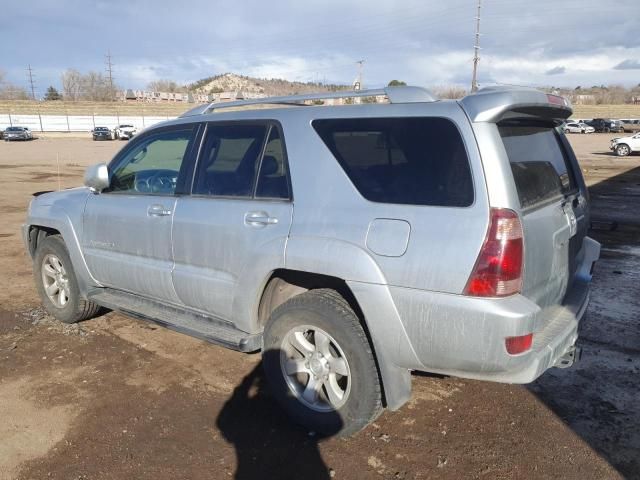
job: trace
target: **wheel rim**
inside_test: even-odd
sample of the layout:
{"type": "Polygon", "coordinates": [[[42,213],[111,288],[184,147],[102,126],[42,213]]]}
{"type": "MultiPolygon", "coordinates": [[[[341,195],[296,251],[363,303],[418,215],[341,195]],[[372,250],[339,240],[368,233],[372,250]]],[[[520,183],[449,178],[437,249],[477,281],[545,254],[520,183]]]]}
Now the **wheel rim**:
{"type": "Polygon", "coordinates": [[[351,385],[350,367],[342,349],[335,339],[325,331],[317,327],[305,325],[293,328],[284,336],[281,346],[280,363],[282,374],[295,398],[309,408],[319,412],[327,412],[336,410],[346,403],[350,393],[351,385]]]}
{"type": "Polygon", "coordinates": [[[43,259],[41,271],[44,290],[47,296],[56,308],[64,308],[68,303],[70,299],[70,295],[69,280],[64,266],[58,256],[51,254],[47,254],[43,259]]]}
{"type": "Polygon", "coordinates": [[[625,155],[628,153],[628,147],[624,146],[620,146],[619,148],[618,146],[618,152],[619,154],[624,156],[625,155]]]}

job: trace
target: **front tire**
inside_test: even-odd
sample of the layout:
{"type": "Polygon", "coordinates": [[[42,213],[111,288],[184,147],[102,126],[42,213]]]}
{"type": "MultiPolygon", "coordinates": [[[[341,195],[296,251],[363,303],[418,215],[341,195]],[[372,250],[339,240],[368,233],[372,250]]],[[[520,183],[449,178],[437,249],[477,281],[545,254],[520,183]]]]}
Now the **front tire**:
{"type": "Polygon", "coordinates": [[[46,237],[37,247],[34,259],[34,277],[37,289],[42,301],[43,305],[47,312],[62,322],[71,324],[95,316],[100,309],[98,305],[81,298],[77,280],[65,243],[59,235],[52,235],[46,237]]]}
{"type": "Polygon", "coordinates": [[[279,306],[271,315],[264,333],[263,367],[274,397],[295,422],[310,430],[326,436],[333,435],[346,436],[357,432],[374,420],[382,411],[381,385],[372,349],[359,319],[346,301],[335,290],[317,289],[298,295],[279,306]]]}
{"type": "Polygon", "coordinates": [[[617,156],[626,156],[630,154],[630,147],[625,144],[621,144],[616,146],[615,151],[617,156]]]}

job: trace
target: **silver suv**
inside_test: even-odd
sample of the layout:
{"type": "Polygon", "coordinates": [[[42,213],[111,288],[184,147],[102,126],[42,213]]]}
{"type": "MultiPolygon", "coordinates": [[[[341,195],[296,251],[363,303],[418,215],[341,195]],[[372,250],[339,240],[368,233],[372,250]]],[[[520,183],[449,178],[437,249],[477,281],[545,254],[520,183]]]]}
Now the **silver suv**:
{"type": "Polygon", "coordinates": [[[37,196],[31,203],[22,235],[34,263],[35,280],[46,309],[63,322],[76,322],[96,315],[101,307],[118,310],[233,349],[248,352],[262,350],[265,373],[275,397],[296,421],[321,434],[358,432],[386,408],[397,410],[411,397],[411,370],[502,382],[524,383],[533,381],[550,367],[569,367],[577,357],[577,329],[587,306],[592,267],[599,256],[599,244],[586,236],[589,221],[587,189],[571,147],[558,127],[573,111],[565,99],[529,89],[486,88],[459,101],[436,99],[424,88],[398,87],[379,90],[274,98],[197,107],[179,118],[145,130],[124,147],[110,163],[88,168],[83,187],[37,196]],[[316,107],[321,98],[386,97],[388,102],[316,107]],[[277,108],[230,108],[260,103],[281,105],[277,108]]]}

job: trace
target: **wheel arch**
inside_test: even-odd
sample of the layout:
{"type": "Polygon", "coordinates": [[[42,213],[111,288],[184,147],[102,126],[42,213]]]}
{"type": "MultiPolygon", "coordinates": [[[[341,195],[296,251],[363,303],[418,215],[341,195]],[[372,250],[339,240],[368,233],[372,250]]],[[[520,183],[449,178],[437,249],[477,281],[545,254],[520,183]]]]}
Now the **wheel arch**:
{"type": "MultiPolygon", "coordinates": [[[[396,342],[390,344],[380,337],[384,335],[384,331],[396,323],[391,319],[386,326],[381,326],[379,317],[374,319],[374,315],[367,316],[362,308],[352,286],[345,280],[339,277],[311,272],[286,269],[279,269],[274,271],[264,287],[258,306],[258,318],[259,326],[263,328],[274,310],[283,303],[294,297],[310,290],[321,289],[331,289],[336,291],[345,299],[360,321],[373,352],[377,368],[381,379],[383,404],[392,410],[397,410],[411,397],[411,376],[408,368],[399,366],[394,354],[395,348],[388,348],[396,342]]],[[[407,335],[402,328],[398,335],[407,335]]],[[[396,326],[400,325],[399,317],[396,326]]],[[[376,287],[387,288],[380,285],[376,287]]],[[[410,351],[414,350],[409,346],[410,351]]]]}

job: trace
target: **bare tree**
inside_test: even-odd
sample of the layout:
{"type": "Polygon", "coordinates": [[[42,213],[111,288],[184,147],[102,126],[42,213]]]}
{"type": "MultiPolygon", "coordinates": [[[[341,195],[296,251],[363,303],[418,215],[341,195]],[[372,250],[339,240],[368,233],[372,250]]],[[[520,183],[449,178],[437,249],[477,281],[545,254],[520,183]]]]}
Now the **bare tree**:
{"type": "Polygon", "coordinates": [[[10,83],[5,80],[6,73],[0,70],[0,99],[7,100],[27,100],[29,97],[25,89],[17,86],[10,83]]]}
{"type": "Polygon", "coordinates": [[[177,93],[179,92],[184,93],[188,90],[185,87],[181,86],[174,81],[166,79],[161,79],[150,82],[146,88],[154,92],[164,92],[177,93]]]}
{"type": "Polygon", "coordinates": [[[82,75],[77,70],[73,69],[67,69],[62,75],[62,83],[65,100],[75,101],[79,100],[82,92],[82,75]]]}

